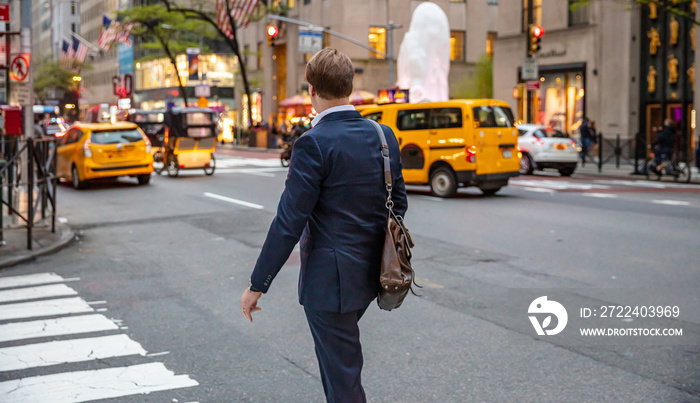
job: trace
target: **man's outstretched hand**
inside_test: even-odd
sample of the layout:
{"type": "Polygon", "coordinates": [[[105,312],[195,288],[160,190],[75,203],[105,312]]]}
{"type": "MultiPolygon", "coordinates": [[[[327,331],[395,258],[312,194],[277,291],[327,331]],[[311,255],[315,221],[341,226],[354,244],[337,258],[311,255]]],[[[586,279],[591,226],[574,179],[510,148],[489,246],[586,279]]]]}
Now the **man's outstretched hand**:
{"type": "Polygon", "coordinates": [[[261,296],[263,292],[256,292],[246,289],[243,293],[241,299],[241,310],[244,316],[251,322],[253,321],[252,317],[252,313],[261,310],[261,308],[257,307],[257,301],[261,296]]]}

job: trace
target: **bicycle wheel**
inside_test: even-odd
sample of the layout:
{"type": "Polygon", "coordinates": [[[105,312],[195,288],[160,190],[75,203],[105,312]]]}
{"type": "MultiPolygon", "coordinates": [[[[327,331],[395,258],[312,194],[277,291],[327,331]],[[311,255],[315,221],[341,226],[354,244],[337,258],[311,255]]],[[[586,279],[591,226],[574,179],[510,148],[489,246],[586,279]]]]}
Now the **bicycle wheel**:
{"type": "Polygon", "coordinates": [[[661,172],[656,170],[656,164],[654,160],[653,159],[648,161],[647,162],[645,172],[648,180],[652,180],[659,181],[661,178],[661,172]]]}
{"type": "Polygon", "coordinates": [[[676,175],[674,175],[675,182],[689,183],[691,179],[691,170],[690,165],[686,162],[680,162],[677,166],[676,175]]]}

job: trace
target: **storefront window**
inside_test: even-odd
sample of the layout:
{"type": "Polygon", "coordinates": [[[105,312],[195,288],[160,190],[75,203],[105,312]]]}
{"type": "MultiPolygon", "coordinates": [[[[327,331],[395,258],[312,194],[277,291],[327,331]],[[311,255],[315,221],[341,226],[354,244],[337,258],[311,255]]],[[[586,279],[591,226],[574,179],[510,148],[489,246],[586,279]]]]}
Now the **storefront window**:
{"type": "Polygon", "coordinates": [[[450,61],[464,61],[464,55],[465,31],[451,31],[450,44],[451,42],[450,61]]]}
{"type": "MultiPolygon", "coordinates": [[[[137,63],[136,68],[136,88],[139,90],[145,90],[174,87],[178,87],[177,77],[169,59],[164,58],[137,63]]],[[[207,76],[205,83],[225,87],[232,87],[234,84],[235,57],[230,55],[201,55],[199,61],[202,74],[207,76]]],[[[176,59],[181,79],[184,86],[188,85],[187,66],[187,59],[185,55],[179,55],[176,59]]],[[[193,86],[196,83],[188,83],[193,86]]]]}
{"type": "Polygon", "coordinates": [[[533,99],[535,114],[534,118],[535,122],[569,134],[576,133],[584,115],[585,90],[583,72],[579,70],[541,74],[540,79],[540,89],[534,93],[533,99]]]}
{"type": "MultiPolygon", "coordinates": [[[[385,28],[381,27],[370,27],[368,36],[369,42],[369,46],[383,53],[386,53],[386,32],[385,28]]],[[[370,58],[384,59],[384,57],[374,52],[370,52],[370,58]]]]}

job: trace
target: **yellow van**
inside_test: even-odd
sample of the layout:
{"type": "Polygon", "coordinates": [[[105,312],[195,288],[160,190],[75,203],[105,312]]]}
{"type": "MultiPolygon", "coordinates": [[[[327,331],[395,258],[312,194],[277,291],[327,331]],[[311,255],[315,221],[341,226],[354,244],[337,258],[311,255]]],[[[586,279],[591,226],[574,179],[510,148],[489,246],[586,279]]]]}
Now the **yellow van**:
{"type": "Polygon", "coordinates": [[[392,104],[364,107],[359,111],[365,118],[374,120],[392,128],[401,148],[404,181],[408,184],[429,184],[434,195],[441,197],[450,197],[456,193],[458,186],[477,186],[486,195],[494,194],[508,183],[509,178],[518,176],[520,164],[517,146],[518,135],[512,112],[506,102],[488,99],[454,100],[442,102],[411,104],[392,104]]]}

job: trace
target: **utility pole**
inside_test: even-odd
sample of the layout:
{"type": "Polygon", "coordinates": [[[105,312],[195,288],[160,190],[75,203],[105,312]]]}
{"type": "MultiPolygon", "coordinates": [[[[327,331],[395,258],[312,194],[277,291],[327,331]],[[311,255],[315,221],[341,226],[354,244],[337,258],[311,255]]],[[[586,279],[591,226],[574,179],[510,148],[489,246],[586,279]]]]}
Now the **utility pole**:
{"type": "MultiPolygon", "coordinates": [[[[534,57],[530,53],[530,26],[534,23],[534,19],[533,0],[528,0],[527,17],[526,36],[526,54],[528,58],[534,57]]],[[[527,96],[526,97],[526,123],[532,123],[533,116],[532,91],[526,89],[527,96]]]]}
{"type": "Polygon", "coordinates": [[[390,88],[394,86],[396,82],[395,75],[395,61],[393,47],[393,30],[403,27],[401,24],[395,24],[390,20],[387,26],[385,27],[387,31],[387,52],[386,57],[389,62],[389,86],[390,88]]]}

